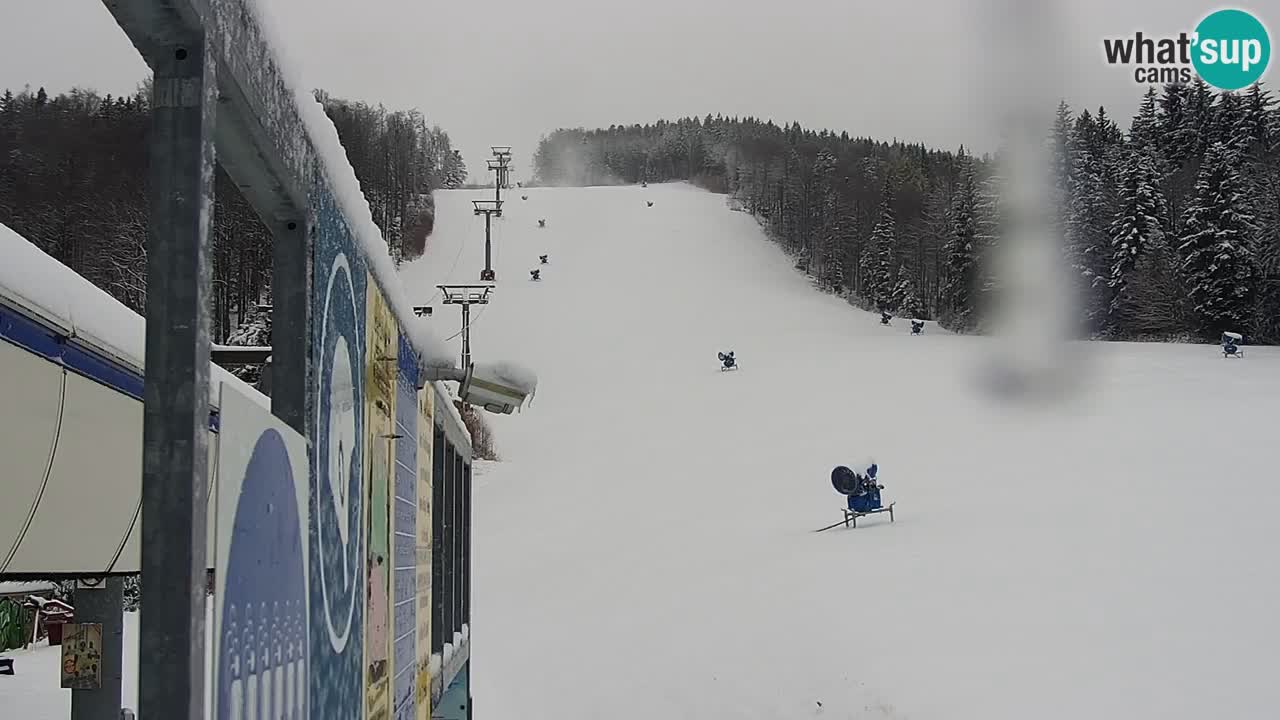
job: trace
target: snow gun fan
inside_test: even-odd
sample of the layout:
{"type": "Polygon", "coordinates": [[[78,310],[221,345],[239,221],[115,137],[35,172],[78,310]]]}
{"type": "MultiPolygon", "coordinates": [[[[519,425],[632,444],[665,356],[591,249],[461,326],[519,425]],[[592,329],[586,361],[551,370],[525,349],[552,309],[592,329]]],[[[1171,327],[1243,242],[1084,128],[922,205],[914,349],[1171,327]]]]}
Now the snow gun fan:
{"type": "Polygon", "coordinates": [[[913,319],[910,321],[911,325],[911,335],[921,335],[925,324],[925,320],[913,319]]]}
{"type": "Polygon", "coordinates": [[[540,263],[544,265],[549,263],[548,256],[547,254],[539,255],[540,263]]]}
{"type": "Polygon", "coordinates": [[[1239,347],[1243,342],[1243,336],[1234,332],[1223,332],[1221,342],[1224,358],[1231,357],[1243,358],[1243,352],[1239,347]]]}
{"type": "Polygon", "coordinates": [[[522,200],[527,201],[528,199],[528,195],[522,195],[521,198],[522,200]]]}
{"type": "Polygon", "coordinates": [[[546,226],[546,220],[544,219],[539,219],[538,222],[538,227],[541,228],[545,228],[546,226]]]}
{"type": "Polygon", "coordinates": [[[834,489],[847,498],[845,507],[841,508],[843,516],[842,520],[817,530],[819,532],[841,526],[857,528],[857,518],[885,512],[889,513],[890,521],[894,522],[894,503],[883,505],[880,491],[884,489],[877,479],[878,465],[871,461],[864,474],[860,474],[846,466],[838,466],[831,472],[831,481],[834,489]]]}
{"type": "Polygon", "coordinates": [[[531,281],[540,281],[540,269],[534,269],[530,271],[531,281]]]}
{"type": "Polygon", "coordinates": [[[881,310],[880,313],[881,315],[880,324],[888,326],[892,324],[891,323],[892,316],[889,312],[881,310]]]}
{"type": "Polygon", "coordinates": [[[738,366],[733,351],[726,353],[718,353],[718,357],[722,364],[721,371],[737,370],[738,366]]]}
{"type": "Polygon", "coordinates": [[[653,207],[654,203],[653,201],[647,201],[647,207],[653,207]]]}

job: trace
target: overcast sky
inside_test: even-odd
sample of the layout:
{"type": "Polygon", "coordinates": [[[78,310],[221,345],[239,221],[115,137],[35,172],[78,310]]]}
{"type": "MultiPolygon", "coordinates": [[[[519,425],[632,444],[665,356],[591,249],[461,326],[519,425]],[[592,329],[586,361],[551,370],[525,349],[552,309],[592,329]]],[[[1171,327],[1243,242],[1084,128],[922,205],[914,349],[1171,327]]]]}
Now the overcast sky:
{"type": "MultiPolygon", "coordinates": [[[[1218,6],[1194,0],[1079,0],[1051,3],[1056,20],[1040,16],[1041,30],[1012,37],[1007,13],[992,11],[1000,0],[653,0],[623,3],[606,0],[261,0],[289,34],[285,40],[308,82],[339,96],[400,108],[415,107],[449,132],[475,175],[482,174],[489,144],[511,144],[523,178],[539,136],[557,127],[595,127],[711,113],[758,116],[882,139],[901,138],[949,149],[964,143],[981,151],[994,148],[996,135],[982,102],[993,90],[991,68],[1021,71],[1010,90],[1021,96],[1028,76],[1059,76],[1047,85],[1075,107],[1105,105],[1127,123],[1142,91],[1128,70],[1104,64],[1101,39],[1141,31],[1172,36],[1218,6]],[[1016,39],[1031,50],[1011,58],[992,50],[1016,39]],[[1059,61],[1057,71],[1043,69],[1047,60],[1059,61]]],[[[0,87],[45,86],[52,94],[77,85],[115,93],[132,91],[147,69],[99,0],[1,0],[0,87]]],[[[1278,19],[1262,14],[1276,44],[1278,19]]],[[[1275,78],[1280,60],[1273,59],[1267,78],[1275,78]]],[[[1037,0],[1003,0],[1017,7],[1037,0]]],[[[1238,6],[1257,11],[1269,3],[1238,6]]]]}

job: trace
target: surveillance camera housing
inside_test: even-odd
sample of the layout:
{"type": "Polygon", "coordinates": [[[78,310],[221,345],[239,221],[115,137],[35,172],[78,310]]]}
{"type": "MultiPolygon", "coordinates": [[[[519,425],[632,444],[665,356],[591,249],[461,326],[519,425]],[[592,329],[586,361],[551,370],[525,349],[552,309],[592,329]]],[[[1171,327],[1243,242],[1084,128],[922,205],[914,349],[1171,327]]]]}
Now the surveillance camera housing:
{"type": "Polygon", "coordinates": [[[525,401],[534,391],[536,381],[530,383],[530,379],[501,365],[479,364],[472,364],[460,386],[459,396],[463,401],[497,414],[509,414],[522,407],[525,401]]]}

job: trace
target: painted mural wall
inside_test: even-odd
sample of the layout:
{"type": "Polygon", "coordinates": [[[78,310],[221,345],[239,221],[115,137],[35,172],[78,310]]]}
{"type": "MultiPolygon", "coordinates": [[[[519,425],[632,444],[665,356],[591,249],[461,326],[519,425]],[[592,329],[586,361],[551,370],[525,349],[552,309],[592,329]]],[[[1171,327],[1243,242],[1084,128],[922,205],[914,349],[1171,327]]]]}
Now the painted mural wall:
{"type": "Polygon", "coordinates": [[[364,377],[366,365],[367,269],[340,211],[321,179],[313,183],[314,239],[312,315],[312,353],[315,407],[313,453],[311,459],[309,551],[316,568],[309,574],[310,707],[323,709],[326,717],[363,718],[366,571],[364,546],[365,532],[365,422],[364,377]]]}
{"type": "Polygon", "coordinates": [[[406,338],[401,334],[398,339],[398,359],[395,378],[395,409],[392,532],[392,678],[393,714],[396,720],[416,720],[416,691],[418,656],[416,649],[417,627],[416,618],[417,596],[417,460],[419,403],[417,389],[418,369],[414,354],[406,338]]]}
{"type": "Polygon", "coordinates": [[[367,297],[365,399],[367,469],[366,486],[366,609],[365,645],[366,719],[371,720],[390,720],[390,664],[391,582],[390,513],[391,455],[398,345],[395,319],[371,276],[366,283],[367,297]]]}
{"type": "Polygon", "coordinates": [[[418,397],[417,450],[416,482],[417,512],[416,564],[417,574],[417,684],[416,688],[417,720],[429,720],[432,678],[430,672],[432,599],[432,507],[433,489],[432,482],[434,393],[429,385],[418,397]]]}
{"type": "Polygon", "coordinates": [[[315,197],[312,361],[314,366],[315,428],[308,498],[307,554],[313,564],[307,585],[307,646],[311,668],[307,700],[310,708],[323,708],[322,716],[371,720],[429,720],[431,712],[432,435],[435,390],[430,384],[420,391],[416,357],[353,242],[352,236],[329,195],[321,189],[315,197]]]}

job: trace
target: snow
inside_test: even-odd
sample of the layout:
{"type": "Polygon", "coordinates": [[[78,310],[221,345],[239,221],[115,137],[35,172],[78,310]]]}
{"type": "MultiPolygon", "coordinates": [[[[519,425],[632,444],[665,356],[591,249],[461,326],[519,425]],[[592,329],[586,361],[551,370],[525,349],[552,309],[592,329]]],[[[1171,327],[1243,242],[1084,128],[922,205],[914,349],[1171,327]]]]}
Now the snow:
{"type": "MultiPolygon", "coordinates": [[[[471,642],[473,696],[492,718],[908,718],[918,720],[1270,718],[1280,699],[1273,671],[1280,659],[1280,576],[1272,570],[1280,487],[1273,479],[1271,411],[1280,395],[1280,348],[1253,348],[1248,363],[1225,363],[1212,346],[1124,343],[1089,344],[1088,383],[1065,405],[1010,408],[978,393],[972,376],[997,341],[942,332],[915,338],[812,288],[748,216],[727,210],[714,194],[654,184],[660,210],[648,211],[638,188],[532,189],[529,202],[511,207],[498,277],[518,278],[539,253],[553,252],[558,261],[543,283],[508,282],[473,327],[476,357],[509,356],[538,367],[546,398],[522,416],[489,416],[506,463],[480,464],[474,476],[473,620],[483,629],[471,642]],[[810,531],[840,519],[841,498],[829,486],[831,467],[866,462],[873,451],[897,522],[874,518],[855,530],[810,531]],[[738,373],[720,373],[715,352],[731,345],[748,364],[738,373]],[[1246,398],[1224,423],[1222,396],[1246,398]],[[537,231],[539,216],[555,217],[555,230],[537,231]]],[[[440,193],[440,217],[426,257],[401,269],[411,289],[474,275],[483,252],[472,243],[456,277],[446,277],[480,191],[440,193]]],[[[57,687],[57,650],[16,652],[18,676],[0,678],[0,706],[16,718],[51,720],[68,718],[69,694],[57,687]]],[[[126,617],[126,668],[136,668],[136,615],[126,617]]],[[[136,671],[128,670],[124,702],[136,707],[136,671]]]]}
{"type": "MultiPolygon", "coordinates": [[[[476,361],[510,357],[539,369],[539,403],[519,416],[489,416],[503,461],[475,474],[473,619],[473,694],[488,716],[546,719],[689,717],[742,718],[910,718],[914,720],[1076,720],[1087,717],[1165,720],[1271,717],[1280,700],[1273,669],[1280,663],[1280,574],[1273,571],[1280,484],[1274,481],[1272,409],[1280,398],[1280,348],[1253,348],[1248,363],[1224,363],[1217,349],[1200,345],[1091,343],[1078,369],[1086,380],[1063,404],[1007,407],[981,392],[975,372],[1003,344],[995,339],[938,333],[915,337],[812,287],[748,215],[727,210],[722,198],[675,184],[647,188],[528,189],[529,202],[507,204],[495,299],[473,325],[476,361]],[[874,452],[886,502],[897,502],[895,524],[880,515],[854,530],[810,531],[841,519],[830,469],[863,461],[874,452]],[[745,369],[721,374],[716,352],[735,349],[745,369]],[[557,259],[537,284],[522,279],[545,252],[557,259]],[[1223,416],[1221,397],[1251,398],[1223,416]]],[[[401,269],[409,289],[428,293],[438,282],[471,280],[483,263],[483,247],[471,242],[451,274],[460,239],[475,234],[470,202],[486,191],[438,192],[438,221],[424,258],[401,269]]],[[[455,330],[456,315],[431,318],[438,332],[455,330]]]]}
{"type": "MultiPolygon", "coordinates": [[[[0,225],[0,295],[6,298],[120,363],[138,372],[144,367],[146,332],[144,318],[49,255],[8,227],[0,225]]],[[[216,406],[218,401],[219,381],[229,383],[264,407],[269,408],[269,399],[216,364],[211,366],[210,402],[216,406]]]]}
{"type": "Polygon", "coordinates": [[[0,583],[0,597],[7,596],[16,596],[20,597],[38,593],[44,593],[51,592],[57,588],[54,583],[46,581],[4,581],[0,583]]]}
{"type": "MultiPolygon", "coordinates": [[[[28,650],[9,651],[0,654],[15,660],[15,676],[0,676],[0,704],[5,710],[5,716],[25,720],[65,720],[70,717],[71,703],[71,690],[60,688],[60,673],[61,647],[49,647],[43,639],[40,644],[28,650]]],[[[122,706],[136,711],[138,707],[138,675],[139,613],[126,611],[124,619],[122,706]]],[[[207,607],[205,708],[207,714],[211,704],[212,635],[207,630],[212,627],[212,602],[207,607]]]]}
{"type": "Polygon", "coordinates": [[[537,376],[535,372],[516,363],[508,362],[474,362],[477,373],[495,377],[501,380],[510,387],[520,391],[527,395],[535,393],[537,385],[537,376]]]}
{"type": "Polygon", "coordinates": [[[313,93],[316,83],[308,83],[301,69],[302,65],[293,60],[289,48],[289,33],[282,32],[283,21],[275,17],[276,10],[270,9],[270,3],[248,2],[247,6],[254,12],[267,44],[275,50],[279,69],[294,96],[294,101],[333,195],[349,224],[349,228],[398,322],[426,366],[453,368],[457,355],[445,353],[445,346],[412,311],[413,307],[400,281],[384,237],[374,221],[371,209],[339,138],[336,128],[313,93]]]}

